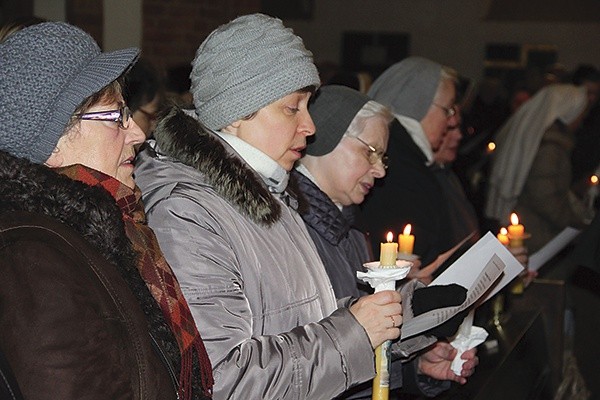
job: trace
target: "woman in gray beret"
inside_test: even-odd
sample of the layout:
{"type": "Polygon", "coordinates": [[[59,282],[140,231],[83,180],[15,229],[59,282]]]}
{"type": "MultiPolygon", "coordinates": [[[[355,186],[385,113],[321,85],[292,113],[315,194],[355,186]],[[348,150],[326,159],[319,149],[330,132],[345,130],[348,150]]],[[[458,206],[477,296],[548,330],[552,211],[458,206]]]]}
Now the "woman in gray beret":
{"type": "Polygon", "coordinates": [[[297,200],[288,187],[289,172],[306,146],[306,138],[314,134],[315,127],[308,113],[309,98],[320,82],[310,51],[306,50],[301,39],[277,19],[260,14],[241,16],[213,31],[198,49],[191,74],[194,111],[174,110],[158,123],[155,139],[136,162],[136,180],[142,189],[149,220],[188,300],[214,366],[215,380],[214,398],[279,399],[333,398],[353,385],[372,379],[375,374],[373,349],[386,340],[398,337],[402,318],[399,294],[393,291],[337,302],[322,262],[297,210],[297,200]]]}
{"type": "Polygon", "coordinates": [[[21,391],[24,398],[89,399],[205,399],[211,396],[212,372],[208,356],[180,288],[151,231],[145,223],[141,195],[133,179],[134,146],[144,141],[144,134],[133,120],[121,94],[121,77],[137,59],[138,49],[133,48],[103,53],[88,34],[70,24],[52,22],[38,24],[11,34],[0,46],[0,268],[2,278],[0,289],[0,347],[15,380],[0,380],[0,395],[21,391]]]}
{"type": "MultiPolygon", "coordinates": [[[[292,173],[292,182],[301,194],[300,213],[323,261],[338,299],[348,296],[359,297],[373,291],[370,287],[356,278],[356,271],[363,271],[363,264],[373,260],[367,239],[354,223],[356,206],[361,204],[375,186],[375,180],[385,177],[387,165],[386,152],[389,134],[388,126],[394,117],[387,108],[354,89],[336,85],[322,86],[311,101],[309,109],[316,127],[316,134],[308,140],[306,154],[292,173]]],[[[447,342],[437,342],[433,334],[419,336],[402,341],[394,341],[391,347],[392,357],[390,380],[390,390],[402,388],[402,392],[433,396],[450,387],[449,379],[464,383],[478,361],[473,350],[463,355],[466,360],[463,376],[457,376],[449,369],[456,352],[447,342]],[[413,357],[419,351],[420,357],[413,357]]],[[[414,290],[422,290],[424,285],[415,280],[404,280],[400,286],[404,304],[412,304],[423,296],[412,297],[414,290]]],[[[343,398],[371,398],[370,384],[357,385],[345,394],[343,398]]],[[[412,310],[404,308],[403,321],[412,316],[412,310]]]]}

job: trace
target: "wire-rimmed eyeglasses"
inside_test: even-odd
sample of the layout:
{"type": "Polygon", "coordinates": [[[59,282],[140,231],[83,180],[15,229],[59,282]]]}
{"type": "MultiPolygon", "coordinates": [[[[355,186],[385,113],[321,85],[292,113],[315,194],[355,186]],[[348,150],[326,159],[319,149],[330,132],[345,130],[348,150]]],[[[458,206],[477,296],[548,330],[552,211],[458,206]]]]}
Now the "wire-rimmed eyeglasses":
{"type": "Polygon", "coordinates": [[[435,106],[441,109],[445,112],[447,118],[450,118],[456,115],[457,112],[455,104],[450,107],[446,107],[436,103],[431,103],[435,106]]]}
{"type": "Polygon", "coordinates": [[[117,110],[110,110],[94,112],[75,114],[74,117],[82,120],[105,121],[109,121],[118,122],[118,126],[122,129],[128,129],[130,125],[131,117],[131,112],[128,107],[123,105],[117,110]]]}
{"type": "Polygon", "coordinates": [[[369,151],[368,154],[368,160],[371,165],[375,165],[377,162],[381,162],[385,170],[388,168],[388,156],[384,153],[378,150],[363,140],[355,136],[350,136],[359,141],[367,147],[369,151]]]}

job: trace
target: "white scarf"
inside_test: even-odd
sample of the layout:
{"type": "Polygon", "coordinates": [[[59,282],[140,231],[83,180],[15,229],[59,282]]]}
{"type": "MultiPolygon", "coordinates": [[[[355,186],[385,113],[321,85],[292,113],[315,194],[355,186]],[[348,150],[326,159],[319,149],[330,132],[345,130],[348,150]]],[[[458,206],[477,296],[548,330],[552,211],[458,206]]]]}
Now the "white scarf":
{"type": "Polygon", "coordinates": [[[259,174],[268,187],[270,192],[279,194],[285,191],[289,178],[289,173],[275,161],[264,153],[236,136],[223,131],[215,131],[215,133],[230,145],[248,164],[251,168],[259,174]]]}

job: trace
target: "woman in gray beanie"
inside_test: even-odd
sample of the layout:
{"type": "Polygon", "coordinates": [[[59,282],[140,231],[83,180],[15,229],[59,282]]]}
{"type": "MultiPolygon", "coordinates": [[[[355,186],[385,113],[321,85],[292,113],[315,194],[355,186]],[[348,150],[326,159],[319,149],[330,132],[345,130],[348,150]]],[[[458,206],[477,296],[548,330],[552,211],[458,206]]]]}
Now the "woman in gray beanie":
{"type": "Polygon", "coordinates": [[[137,59],[138,49],[133,48],[103,53],[88,34],[69,24],[49,22],[28,27],[10,35],[0,46],[0,244],[0,269],[2,277],[0,288],[0,347],[14,375],[15,381],[0,380],[0,395],[21,391],[24,398],[91,399],[202,399],[211,398],[212,372],[208,356],[176,279],[161,253],[153,233],[145,223],[140,192],[133,179],[134,146],[144,141],[144,134],[133,120],[121,94],[121,77],[137,59]]]}
{"type": "Polygon", "coordinates": [[[182,286],[213,362],[215,377],[215,398],[280,399],[333,398],[353,385],[374,378],[374,348],[385,340],[398,337],[402,319],[399,293],[386,291],[359,299],[345,299],[338,304],[323,265],[297,210],[297,200],[287,186],[289,173],[315,129],[307,110],[309,98],[320,82],[310,52],[305,49],[302,40],[277,19],[260,14],[241,16],[213,31],[198,49],[191,74],[195,110],[190,114],[175,109],[159,123],[155,133],[156,140],[140,156],[136,166],[136,180],[143,190],[150,225],[155,229],[160,243],[182,286]]]}
{"type": "Polygon", "coordinates": [[[410,57],[390,67],[375,80],[369,91],[369,96],[390,108],[395,118],[390,128],[390,139],[388,153],[393,162],[388,171],[386,178],[380,181],[374,193],[362,204],[360,226],[369,233],[372,245],[381,242],[390,225],[400,230],[407,224],[411,224],[415,238],[415,253],[421,256],[422,264],[426,266],[435,261],[438,255],[458,244],[449,239],[446,230],[451,225],[441,188],[430,167],[433,163],[433,154],[439,147],[449,124],[457,124],[455,104],[455,73],[450,69],[432,61],[418,57],[410,57]]]}

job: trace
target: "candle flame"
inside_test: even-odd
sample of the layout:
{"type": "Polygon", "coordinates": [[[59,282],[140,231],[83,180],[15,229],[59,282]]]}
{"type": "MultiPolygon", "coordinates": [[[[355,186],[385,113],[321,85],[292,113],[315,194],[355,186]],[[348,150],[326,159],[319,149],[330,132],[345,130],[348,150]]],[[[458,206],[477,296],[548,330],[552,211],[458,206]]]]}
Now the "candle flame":
{"type": "Polygon", "coordinates": [[[516,213],[512,213],[510,217],[511,224],[514,225],[518,225],[519,223],[519,219],[516,213]]]}
{"type": "Polygon", "coordinates": [[[412,224],[407,224],[404,229],[403,232],[404,235],[410,235],[412,226],[410,225],[412,224]]]}
{"type": "Polygon", "coordinates": [[[495,150],[496,146],[497,145],[493,142],[489,142],[487,146],[488,152],[493,152],[495,150]]]}
{"type": "Polygon", "coordinates": [[[598,176],[594,175],[593,174],[590,178],[590,181],[592,185],[594,185],[598,184],[599,179],[598,176]]]}
{"type": "Polygon", "coordinates": [[[500,234],[503,235],[507,235],[508,233],[507,229],[503,227],[500,230],[500,234]]]}
{"type": "Polygon", "coordinates": [[[389,243],[393,242],[393,234],[391,231],[387,233],[387,242],[389,243]]]}

